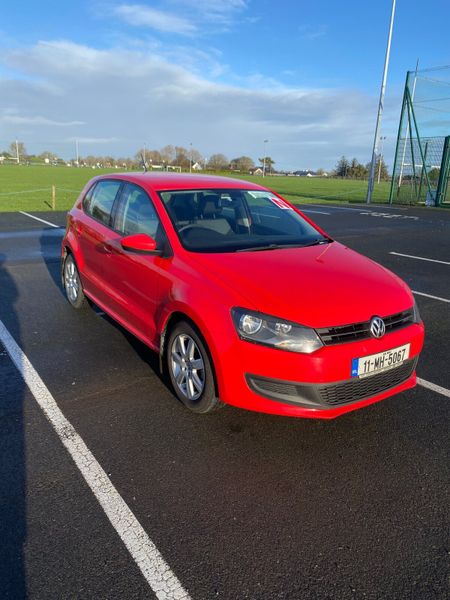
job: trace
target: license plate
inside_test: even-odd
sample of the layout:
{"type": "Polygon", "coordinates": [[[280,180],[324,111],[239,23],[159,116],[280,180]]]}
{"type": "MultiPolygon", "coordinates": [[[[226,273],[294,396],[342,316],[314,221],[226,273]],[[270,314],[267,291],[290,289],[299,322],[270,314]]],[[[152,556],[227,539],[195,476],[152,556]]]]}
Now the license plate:
{"type": "Polygon", "coordinates": [[[359,377],[361,378],[376,373],[388,370],[399,365],[409,358],[410,344],[407,344],[387,351],[359,358],[352,359],[351,374],[352,377],[359,377]]]}

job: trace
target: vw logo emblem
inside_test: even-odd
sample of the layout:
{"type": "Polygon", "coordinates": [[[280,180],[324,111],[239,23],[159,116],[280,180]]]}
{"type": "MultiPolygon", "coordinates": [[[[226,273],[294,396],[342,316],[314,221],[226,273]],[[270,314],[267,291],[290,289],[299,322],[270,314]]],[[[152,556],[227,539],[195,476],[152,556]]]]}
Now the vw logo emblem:
{"type": "Polygon", "coordinates": [[[376,338],[380,338],[384,336],[386,329],[384,321],[379,317],[376,316],[371,319],[370,326],[370,332],[372,336],[376,338]]]}

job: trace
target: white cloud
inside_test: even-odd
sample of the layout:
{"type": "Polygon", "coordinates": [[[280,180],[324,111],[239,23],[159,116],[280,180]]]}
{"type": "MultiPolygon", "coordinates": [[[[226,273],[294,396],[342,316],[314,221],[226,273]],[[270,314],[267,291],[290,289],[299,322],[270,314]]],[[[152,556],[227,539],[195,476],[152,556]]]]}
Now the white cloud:
{"type": "Polygon", "coordinates": [[[102,138],[96,137],[84,137],[71,137],[66,140],[69,142],[77,142],[81,144],[110,144],[117,141],[117,138],[113,137],[102,138]]]}
{"type": "Polygon", "coordinates": [[[114,12],[117,16],[121,17],[128,23],[135,26],[148,27],[163,32],[167,32],[181,34],[191,34],[195,32],[196,28],[194,24],[185,18],[163,11],[148,7],[143,5],[133,4],[131,5],[123,4],[114,8],[114,12]]]}
{"type": "Polygon", "coordinates": [[[305,40],[312,41],[324,37],[328,32],[328,25],[303,25],[299,27],[300,37],[305,40]]]}
{"type": "Polygon", "coordinates": [[[38,115],[32,116],[23,116],[17,115],[5,114],[2,116],[0,116],[0,120],[3,124],[26,125],[41,125],[61,127],[65,127],[76,126],[86,124],[82,121],[59,121],[38,115]]]}
{"type": "MultiPolygon", "coordinates": [[[[35,118],[34,125],[24,141],[29,149],[35,140],[49,148],[48,142],[64,144],[59,133],[62,127],[53,123],[65,123],[67,153],[73,153],[73,144],[68,140],[79,139],[82,154],[82,138],[89,147],[89,153],[105,153],[116,155],[132,155],[145,142],[149,148],[159,148],[169,143],[188,146],[191,141],[205,156],[221,151],[231,157],[247,154],[257,159],[262,154],[263,139],[269,139],[268,150],[279,168],[333,167],[341,153],[356,156],[361,160],[368,159],[372,140],[376,99],[352,90],[289,88],[270,81],[258,80],[258,90],[243,84],[229,85],[215,83],[152,52],[119,49],[99,50],[65,41],[39,42],[31,47],[9,52],[1,59],[21,74],[20,80],[9,79],[0,81],[0,98],[8,98],[8,105],[16,107],[18,112],[9,116],[35,118]]],[[[3,123],[2,141],[22,136],[19,123],[3,123]]],[[[386,106],[385,124],[391,111],[386,106]]]]}
{"type": "Polygon", "coordinates": [[[163,2],[164,10],[156,9],[143,4],[120,4],[113,9],[113,14],[133,26],[148,28],[163,33],[171,33],[183,35],[199,35],[206,36],[217,31],[226,31],[235,23],[237,15],[246,10],[247,6],[246,0],[166,0],[163,2]]]}

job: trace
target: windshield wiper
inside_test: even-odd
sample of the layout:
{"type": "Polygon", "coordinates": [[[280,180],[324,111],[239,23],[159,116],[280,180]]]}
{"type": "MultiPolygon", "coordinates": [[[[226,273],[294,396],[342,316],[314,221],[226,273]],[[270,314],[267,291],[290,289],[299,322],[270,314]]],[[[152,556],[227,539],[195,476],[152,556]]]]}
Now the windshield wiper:
{"type": "Polygon", "coordinates": [[[332,242],[331,238],[322,238],[324,239],[315,240],[309,243],[305,244],[298,243],[292,244],[278,244],[274,243],[266,245],[256,246],[238,249],[234,252],[245,252],[275,250],[279,249],[300,248],[324,244],[332,242]]]}
{"type": "Polygon", "coordinates": [[[327,244],[332,242],[333,240],[329,238],[322,238],[324,239],[315,240],[310,243],[302,245],[302,247],[307,247],[317,245],[327,244]]]}
{"type": "Polygon", "coordinates": [[[256,246],[244,248],[237,249],[236,252],[256,251],[260,251],[273,250],[282,248],[287,246],[281,246],[277,244],[270,244],[268,245],[256,246]]]}

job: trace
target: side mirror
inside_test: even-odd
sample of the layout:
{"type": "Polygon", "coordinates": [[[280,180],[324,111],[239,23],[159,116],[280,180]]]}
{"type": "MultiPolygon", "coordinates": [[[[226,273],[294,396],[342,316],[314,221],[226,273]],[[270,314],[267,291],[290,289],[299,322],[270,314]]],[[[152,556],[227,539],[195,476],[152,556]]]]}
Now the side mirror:
{"type": "Polygon", "coordinates": [[[135,234],[127,236],[121,239],[121,245],[126,251],[144,254],[150,254],[157,255],[161,254],[161,251],[157,249],[157,245],[155,240],[150,236],[146,234],[143,233],[139,234],[135,234]]]}

